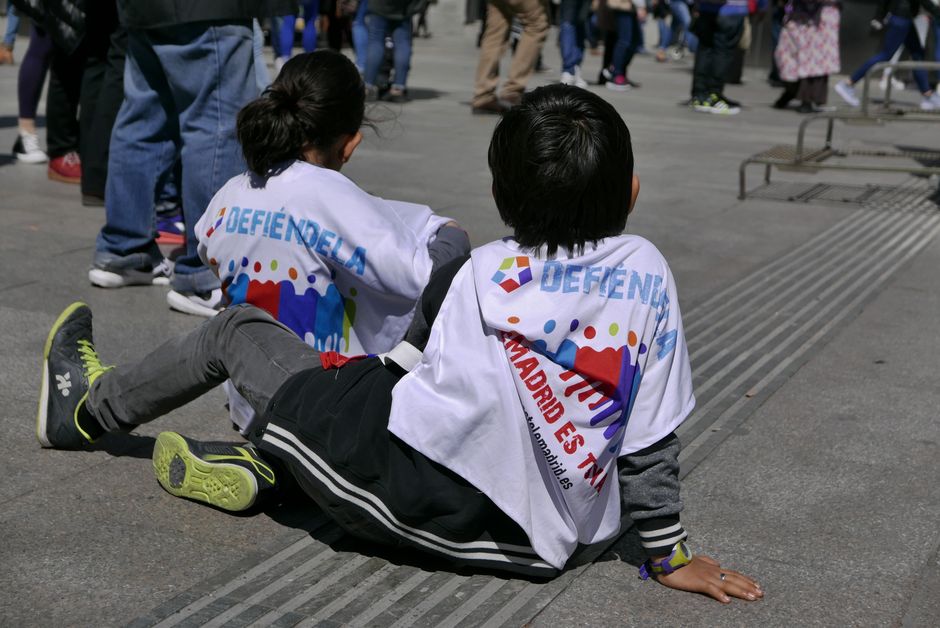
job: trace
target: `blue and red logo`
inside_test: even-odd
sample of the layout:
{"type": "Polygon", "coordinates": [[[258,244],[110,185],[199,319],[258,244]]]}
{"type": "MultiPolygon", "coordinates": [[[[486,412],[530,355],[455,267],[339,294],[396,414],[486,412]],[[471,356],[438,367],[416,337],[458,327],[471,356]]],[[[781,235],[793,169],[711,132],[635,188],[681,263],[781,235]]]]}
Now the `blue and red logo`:
{"type": "Polygon", "coordinates": [[[532,271],[530,265],[529,258],[526,256],[506,257],[499,267],[499,270],[492,276],[492,281],[502,287],[505,292],[510,293],[529,282],[533,279],[532,271]]]}

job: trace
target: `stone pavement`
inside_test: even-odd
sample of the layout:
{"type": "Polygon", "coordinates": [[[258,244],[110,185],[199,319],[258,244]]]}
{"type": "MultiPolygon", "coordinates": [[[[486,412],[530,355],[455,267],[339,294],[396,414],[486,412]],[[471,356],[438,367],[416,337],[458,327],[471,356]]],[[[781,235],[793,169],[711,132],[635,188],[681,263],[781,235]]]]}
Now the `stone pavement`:
{"type": "MultiPolygon", "coordinates": [[[[85,278],[103,211],[80,206],[77,187],[49,182],[42,167],[19,165],[0,155],[0,356],[0,430],[8,450],[0,463],[0,626],[168,625],[651,625],[936,625],[940,619],[940,462],[940,378],[937,374],[940,300],[940,215],[925,181],[897,175],[775,173],[775,180],[903,186],[881,204],[806,204],[736,199],[737,165],[747,155],[795,138],[797,114],[770,110],[773,95],[755,72],[727,92],[747,105],[735,119],[704,116],[680,107],[690,82],[688,62],[664,65],[640,56],[631,73],[643,89],[620,95],[593,86],[620,110],[632,130],[642,193],[628,228],[660,246],[677,278],[695,372],[698,409],[682,429],[685,520],[694,548],[759,579],[768,595],[761,603],[724,605],[636,579],[637,540],[629,534],[549,583],[450,572],[414,556],[394,555],[347,540],[312,507],[278,507],[252,516],[234,516],[170,497],[154,482],[149,460],[155,434],[171,428],[201,438],[232,438],[217,391],[147,427],[88,452],[41,451],[33,434],[42,342],[57,313],[72,300],[86,300],[96,312],[96,343],[106,362],[128,361],[200,321],[167,310],[162,288],[93,289],[85,278]]],[[[485,149],[495,120],[469,115],[476,29],[462,27],[462,4],[444,0],[430,11],[432,39],[416,41],[412,85],[413,103],[374,110],[378,125],[348,167],[349,176],[378,195],[427,203],[462,222],[478,245],[505,234],[490,198],[485,149]]],[[[937,148],[940,135],[928,126],[837,128],[838,137],[855,145],[895,144],[937,148]]],[[[13,145],[16,124],[16,66],[0,66],[0,147],[13,145]]],[[[546,48],[546,63],[557,70],[559,63],[553,34],[546,48]]],[[[586,76],[597,74],[598,57],[587,58],[586,76]]]]}

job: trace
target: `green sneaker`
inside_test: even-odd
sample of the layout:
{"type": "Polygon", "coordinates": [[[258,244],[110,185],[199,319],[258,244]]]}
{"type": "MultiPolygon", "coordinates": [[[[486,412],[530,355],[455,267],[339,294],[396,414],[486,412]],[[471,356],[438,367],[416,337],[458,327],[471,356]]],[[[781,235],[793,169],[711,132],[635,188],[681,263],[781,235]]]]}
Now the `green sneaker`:
{"type": "Polygon", "coordinates": [[[49,333],[44,348],[44,360],[36,429],[37,438],[43,447],[66,448],[79,448],[93,441],[105,431],[84,408],[90,386],[98,377],[111,368],[102,365],[94,348],[92,333],[92,312],[85,303],[76,302],[67,307],[58,318],[49,333]]]}
{"type": "Polygon", "coordinates": [[[174,432],[163,432],[157,437],[152,459],[155,474],[162,487],[172,495],[202,502],[229,511],[244,511],[255,503],[260,492],[275,487],[275,475],[272,468],[263,461],[252,446],[215,442],[202,442],[190,439],[174,432]]]}

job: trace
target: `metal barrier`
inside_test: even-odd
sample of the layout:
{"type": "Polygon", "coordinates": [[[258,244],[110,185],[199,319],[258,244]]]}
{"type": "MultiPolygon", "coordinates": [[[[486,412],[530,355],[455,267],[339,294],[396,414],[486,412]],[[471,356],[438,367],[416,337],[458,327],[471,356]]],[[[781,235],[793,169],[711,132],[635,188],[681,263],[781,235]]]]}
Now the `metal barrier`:
{"type": "Polygon", "coordinates": [[[871,81],[873,76],[889,67],[894,70],[919,69],[940,71],[940,62],[916,61],[907,61],[896,63],[884,62],[876,64],[865,73],[859,110],[827,112],[808,116],[799,124],[796,145],[777,145],[743,160],[739,169],[739,200],[747,197],[746,176],[747,167],[752,164],[765,165],[764,181],[769,184],[772,167],[784,170],[814,173],[822,169],[904,173],[924,175],[940,174],[940,150],[914,150],[838,149],[833,146],[834,123],[838,120],[848,124],[882,125],[889,122],[940,123],[940,110],[924,111],[898,105],[892,106],[890,80],[885,93],[885,101],[873,104],[871,96],[871,81]],[[846,157],[859,156],[892,159],[903,158],[923,162],[919,165],[903,164],[879,164],[832,163],[826,161],[832,157],[846,157]],[[824,145],[820,147],[806,148],[806,134],[808,126],[817,120],[826,120],[827,128],[824,145]]]}

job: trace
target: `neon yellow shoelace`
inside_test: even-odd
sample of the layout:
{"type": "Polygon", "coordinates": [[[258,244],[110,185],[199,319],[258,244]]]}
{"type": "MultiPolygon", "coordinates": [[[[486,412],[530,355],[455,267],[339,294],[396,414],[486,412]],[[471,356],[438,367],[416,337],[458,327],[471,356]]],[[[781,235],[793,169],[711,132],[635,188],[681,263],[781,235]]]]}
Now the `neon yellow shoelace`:
{"type": "Polygon", "coordinates": [[[90,341],[83,339],[78,341],[78,351],[80,355],[89,385],[102,374],[114,368],[113,366],[108,366],[102,365],[97,353],[93,347],[90,341]]]}

